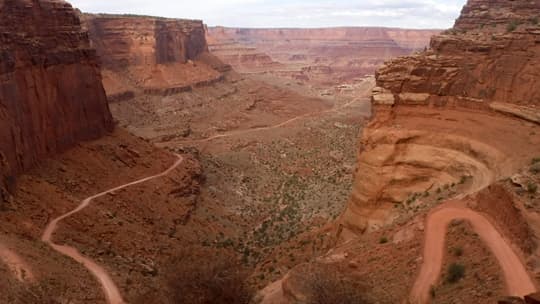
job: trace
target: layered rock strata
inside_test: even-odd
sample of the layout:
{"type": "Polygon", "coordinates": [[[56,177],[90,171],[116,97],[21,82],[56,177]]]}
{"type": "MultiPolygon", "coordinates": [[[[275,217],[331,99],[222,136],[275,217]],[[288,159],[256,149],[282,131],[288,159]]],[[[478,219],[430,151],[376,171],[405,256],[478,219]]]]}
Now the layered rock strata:
{"type": "Polygon", "coordinates": [[[392,222],[409,205],[421,207],[425,197],[439,195],[441,200],[447,200],[440,193],[447,191],[455,198],[481,190],[498,179],[510,176],[538,153],[539,135],[540,90],[536,84],[540,76],[537,71],[540,64],[540,28],[535,17],[540,7],[540,3],[528,1],[491,1],[469,0],[454,28],[432,38],[430,49],[417,55],[392,60],[377,72],[377,87],[373,92],[374,116],[362,135],[357,175],[349,205],[341,220],[344,230],[360,233],[372,230],[392,222]],[[460,185],[467,186],[465,193],[453,193],[452,189],[460,185]]]}
{"type": "Polygon", "coordinates": [[[43,158],[68,148],[80,141],[96,138],[113,129],[113,122],[102,83],[98,59],[95,52],[90,46],[87,32],[83,30],[77,13],[67,2],[60,0],[27,1],[23,0],[5,0],[0,2],[0,176],[0,186],[12,189],[17,175],[35,165],[43,158]]]}
{"type": "Polygon", "coordinates": [[[249,29],[214,27],[208,29],[208,39],[211,51],[225,62],[232,65],[236,70],[246,73],[259,73],[264,74],[270,72],[283,76],[306,82],[325,84],[336,84],[344,82],[349,82],[356,78],[373,73],[384,61],[396,56],[407,55],[417,50],[422,50],[428,45],[430,36],[440,32],[435,30],[411,30],[384,28],[335,28],[313,29],[249,29]]]}
{"type": "Polygon", "coordinates": [[[104,86],[111,100],[119,100],[132,98],[137,92],[152,92],[162,94],[169,92],[178,92],[189,90],[192,86],[220,80],[224,65],[209,54],[205,34],[205,27],[202,21],[194,20],[169,19],[156,17],[113,15],[84,15],[85,24],[88,28],[92,44],[96,49],[103,62],[104,86]]]}

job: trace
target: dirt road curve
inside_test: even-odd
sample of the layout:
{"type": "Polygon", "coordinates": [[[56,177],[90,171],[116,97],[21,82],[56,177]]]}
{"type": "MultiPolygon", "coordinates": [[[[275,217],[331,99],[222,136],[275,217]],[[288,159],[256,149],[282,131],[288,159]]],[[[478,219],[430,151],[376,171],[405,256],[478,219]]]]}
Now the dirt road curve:
{"type": "Polygon", "coordinates": [[[429,213],[427,220],[423,259],[423,265],[411,292],[410,301],[414,304],[421,304],[430,303],[429,291],[432,285],[435,285],[440,277],[444,254],[444,248],[447,231],[449,223],[455,219],[462,219],[470,222],[475,231],[490,249],[498,261],[503,271],[507,289],[508,295],[523,296],[535,292],[536,288],[520,258],[513,250],[509,243],[485,217],[474,211],[458,204],[446,204],[429,213]]]}
{"type": "Polygon", "coordinates": [[[79,212],[88,206],[92,200],[118,190],[164,176],[168,174],[182,163],[183,159],[180,155],[177,155],[178,159],[170,168],[160,174],[144,178],[106,191],[85,199],[81,203],[77,208],[51,221],[47,226],[41,240],[50,245],[53,249],[62,254],[70,257],[83,265],[97,278],[101,285],[108,301],[111,304],[120,304],[125,303],[117,287],[108,274],[105,269],[98,265],[90,259],[81,255],[75,248],[65,245],[60,245],[56,244],[52,241],[52,237],[57,228],[59,222],[79,212]]]}
{"type": "MultiPolygon", "coordinates": [[[[292,123],[305,118],[318,116],[326,113],[337,112],[346,108],[350,106],[362,98],[357,98],[345,104],[331,109],[315,112],[307,113],[293,118],[275,125],[270,126],[266,127],[260,127],[244,130],[240,130],[232,131],[220,134],[203,139],[191,140],[172,142],[177,144],[186,143],[201,143],[208,142],[212,141],[216,139],[225,138],[235,136],[243,135],[256,132],[276,129],[284,127],[292,123]]],[[[156,146],[163,147],[169,146],[171,142],[157,144],[159,145],[156,146]]]]}
{"type": "Polygon", "coordinates": [[[2,244],[0,244],[0,260],[7,265],[9,269],[13,272],[18,280],[22,282],[27,281],[33,281],[34,277],[30,268],[22,258],[17,254],[13,251],[2,244]]]}

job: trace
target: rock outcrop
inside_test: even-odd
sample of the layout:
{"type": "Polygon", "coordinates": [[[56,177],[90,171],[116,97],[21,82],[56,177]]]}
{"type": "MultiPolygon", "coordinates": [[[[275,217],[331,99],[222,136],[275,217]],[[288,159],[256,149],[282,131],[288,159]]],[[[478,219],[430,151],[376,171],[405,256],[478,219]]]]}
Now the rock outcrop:
{"type": "Polygon", "coordinates": [[[434,30],[413,30],[382,28],[336,28],[314,29],[245,29],[214,27],[208,29],[208,39],[211,51],[226,63],[230,64],[238,71],[248,73],[263,73],[272,72],[278,75],[295,79],[299,81],[306,81],[324,84],[337,84],[351,81],[356,78],[371,74],[387,60],[397,56],[408,55],[417,50],[422,50],[427,46],[431,35],[441,32],[434,30]]]}
{"type": "Polygon", "coordinates": [[[96,49],[103,63],[104,86],[111,100],[129,99],[134,96],[136,92],[154,92],[160,94],[167,92],[185,91],[195,84],[220,80],[223,64],[209,54],[205,34],[205,27],[202,21],[194,20],[169,19],[156,17],[113,15],[91,15],[85,14],[84,19],[85,24],[88,28],[92,44],[96,49]]]}
{"type": "Polygon", "coordinates": [[[502,27],[507,28],[510,24],[515,25],[531,23],[537,24],[540,11],[539,6],[537,1],[518,1],[496,0],[477,0],[468,2],[463,9],[461,15],[457,21],[454,28],[460,30],[472,30],[487,27],[502,27]]]}
{"type": "Polygon", "coordinates": [[[377,72],[377,87],[373,92],[374,117],[362,135],[357,175],[349,205],[342,218],[343,227],[350,231],[363,233],[391,222],[402,213],[412,211],[407,206],[421,208],[425,197],[436,195],[443,200],[459,195],[477,192],[498,179],[509,176],[529,161],[538,151],[539,137],[540,90],[536,84],[540,77],[540,29],[536,17],[540,9],[540,3],[536,1],[491,1],[469,0],[454,28],[432,38],[430,49],[417,55],[395,59],[389,62],[377,72]],[[466,191],[451,191],[458,185],[466,185],[466,191]]]}
{"type": "Polygon", "coordinates": [[[102,82],[96,53],[90,46],[87,32],[83,30],[76,12],[67,2],[60,0],[2,0],[0,6],[0,186],[10,189],[14,186],[16,175],[35,165],[43,158],[68,148],[80,141],[97,138],[113,128],[113,123],[102,82]]]}

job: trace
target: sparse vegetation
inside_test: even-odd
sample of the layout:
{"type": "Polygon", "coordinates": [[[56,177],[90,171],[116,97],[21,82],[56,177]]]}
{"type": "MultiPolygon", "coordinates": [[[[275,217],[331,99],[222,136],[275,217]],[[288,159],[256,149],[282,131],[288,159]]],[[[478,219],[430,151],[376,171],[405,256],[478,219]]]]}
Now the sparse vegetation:
{"type": "Polygon", "coordinates": [[[507,26],[507,32],[512,32],[516,30],[519,25],[519,22],[515,20],[512,20],[507,26]]]}
{"type": "Polygon", "coordinates": [[[202,248],[191,248],[182,250],[178,256],[170,262],[170,272],[167,276],[167,285],[172,303],[214,303],[218,304],[235,303],[248,303],[251,297],[251,293],[246,286],[245,282],[247,275],[233,254],[228,251],[202,248]],[[211,257],[204,260],[196,261],[197,257],[193,257],[193,252],[204,253],[205,256],[211,257]]]}
{"type": "Polygon", "coordinates": [[[534,183],[530,182],[527,186],[527,191],[531,194],[536,194],[538,189],[538,186],[534,183]]]}
{"type": "Polygon", "coordinates": [[[455,247],[452,249],[454,256],[459,257],[463,255],[463,248],[461,247],[455,247]]]}
{"type": "Polygon", "coordinates": [[[539,21],[539,18],[536,16],[530,19],[531,24],[536,25],[538,25],[539,21]]]}
{"type": "Polygon", "coordinates": [[[380,244],[384,244],[388,243],[388,238],[386,236],[382,236],[379,241],[380,244]]]}
{"type": "Polygon", "coordinates": [[[350,304],[366,304],[371,303],[367,295],[367,289],[360,284],[361,280],[350,278],[332,269],[322,270],[324,269],[313,269],[305,279],[306,285],[308,287],[309,291],[307,303],[314,304],[327,304],[331,303],[350,304]]]}
{"type": "Polygon", "coordinates": [[[537,157],[532,159],[531,164],[530,172],[534,174],[538,174],[540,171],[540,157],[537,157]]]}
{"type": "Polygon", "coordinates": [[[448,267],[448,272],[446,278],[446,282],[449,283],[455,283],[459,281],[460,279],[464,277],[465,273],[465,266],[461,264],[457,263],[453,263],[448,267]]]}

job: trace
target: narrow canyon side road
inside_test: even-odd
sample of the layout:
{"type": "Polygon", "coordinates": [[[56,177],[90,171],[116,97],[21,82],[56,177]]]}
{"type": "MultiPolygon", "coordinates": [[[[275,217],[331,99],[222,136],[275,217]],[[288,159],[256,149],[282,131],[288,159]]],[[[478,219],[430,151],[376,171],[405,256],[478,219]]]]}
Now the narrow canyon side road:
{"type": "Polygon", "coordinates": [[[0,243],[0,261],[6,264],[8,267],[14,274],[19,281],[23,282],[27,281],[30,282],[34,281],[34,276],[31,269],[28,265],[17,253],[12,250],[8,248],[3,244],[0,243]]]}
{"type": "Polygon", "coordinates": [[[434,210],[428,215],[426,223],[423,258],[423,264],[412,290],[410,297],[411,303],[416,304],[424,304],[430,302],[429,291],[432,285],[436,285],[441,275],[441,268],[443,263],[444,253],[444,248],[448,226],[454,219],[465,220],[470,222],[475,231],[490,249],[498,261],[503,272],[508,295],[523,296],[535,292],[536,288],[519,256],[514,252],[510,244],[484,216],[458,203],[448,203],[434,210]]]}
{"type": "Polygon", "coordinates": [[[184,160],[181,155],[175,155],[179,158],[172,166],[162,173],[148,177],[108,190],[85,199],[81,203],[77,208],[51,221],[47,226],[42,236],[42,241],[48,244],[55,250],[61,254],[69,257],[84,265],[98,280],[102,286],[109,304],[120,304],[125,303],[123,300],[120,292],[115,284],[104,268],[98,265],[90,259],[80,254],[77,249],[66,245],[60,245],[56,244],[52,241],[52,237],[57,228],[59,222],[83,210],[90,204],[92,200],[127,187],[146,182],[150,180],[162,177],[168,174],[179,166],[184,160]]]}

